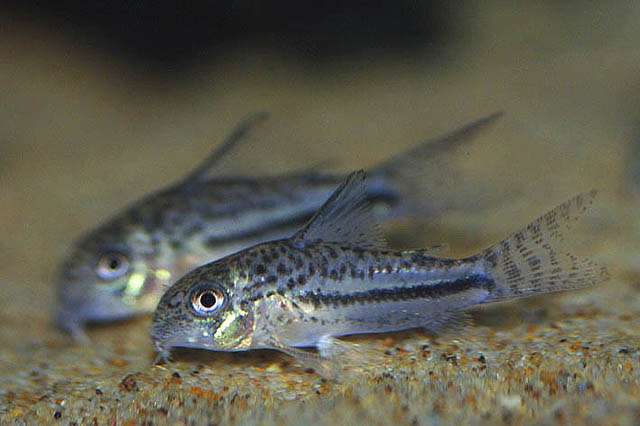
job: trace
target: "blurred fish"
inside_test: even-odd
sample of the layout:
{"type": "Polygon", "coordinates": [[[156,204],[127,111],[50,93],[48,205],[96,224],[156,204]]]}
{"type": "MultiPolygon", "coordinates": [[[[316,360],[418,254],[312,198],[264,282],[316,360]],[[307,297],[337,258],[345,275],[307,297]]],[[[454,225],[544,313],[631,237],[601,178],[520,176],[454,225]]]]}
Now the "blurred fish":
{"type": "MultiPolygon", "coordinates": [[[[228,138],[198,167],[185,178],[168,188],[153,194],[135,203],[80,239],[61,268],[58,283],[58,307],[56,323],[80,339],[84,339],[84,323],[114,320],[152,312],[169,284],[193,268],[257,243],[289,235],[312,216],[344,177],[311,169],[282,175],[256,178],[215,176],[215,166],[244,139],[255,124],[266,118],[266,114],[258,114],[240,123],[228,138]]],[[[445,208],[454,201],[443,182],[451,173],[448,156],[502,114],[496,113],[466,125],[442,137],[418,145],[402,155],[389,159],[371,171],[371,184],[365,195],[382,219],[391,219],[445,208]]]]}
{"type": "Polygon", "coordinates": [[[193,270],[170,287],[161,299],[153,317],[151,333],[155,348],[162,358],[167,358],[172,347],[178,346],[223,351],[239,351],[262,348],[277,349],[305,361],[314,356],[329,359],[344,352],[344,343],[334,337],[353,334],[389,332],[424,326],[438,333],[448,323],[461,321],[461,311],[474,306],[561,291],[582,289],[609,279],[607,269],[593,261],[558,250],[557,244],[563,237],[563,231],[582,215],[592,203],[596,191],[579,195],[554,209],[506,239],[472,256],[458,259],[434,257],[430,250],[386,250],[367,201],[369,191],[364,184],[364,174],[361,170],[350,175],[307,224],[290,238],[260,244],[193,270]],[[320,350],[318,355],[297,348],[311,346],[320,350]]]}

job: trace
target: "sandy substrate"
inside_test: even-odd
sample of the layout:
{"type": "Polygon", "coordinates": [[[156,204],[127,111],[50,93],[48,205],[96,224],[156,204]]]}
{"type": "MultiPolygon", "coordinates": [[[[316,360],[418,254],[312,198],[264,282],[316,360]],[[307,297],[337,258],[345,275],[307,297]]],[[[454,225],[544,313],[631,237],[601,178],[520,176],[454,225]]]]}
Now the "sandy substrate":
{"type": "Polygon", "coordinates": [[[640,7],[620,2],[610,7],[587,4],[575,9],[541,6],[518,9],[489,4],[454,18],[461,29],[456,45],[436,56],[360,58],[313,70],[260,50],[229,53],[228,63],[206,66],[185,83],[149,82],[122,65],[27,26],[7,23],[7,37],[1,37],[0,161],[0,424],[225,424],[231,422],[281,424],[589,423],[594,424],[640,424],[640,277],[637,258],[640,226],[637,183],[630,178],[638,166],[634,153],[638,132],[640,7]],[[269,110],[275,118],[252,145],[230,163],[233,171],[298,169],[328,158],[338,160],[338,170],[366,167],[419,141],[501,108],[508,115],[474,144],[457,164],[464,173],[453,188],[465,209],[418,224],[405,224],[397,229],[392,243],[400,248],[449,241],[453,255],[469,254],[500,239],[576,193],[598,187],[599,196],[592,212],[567,242],[576,252],[592,256],[610,265],[612,279],[602,286],[578,293],[527,300],[472,312],[476,326],[463,335],[430,336],[420,331],[352,338],[368,356],[336,373],[340,380],[327,380],[284,355],[269,351],[231,355],[178,349],[171,364],[154,367],[147,318],[90,329],[90,346],[78,346],[50,325],[50,312],[56,307],[52,282],[57,264],[75,236],[97,224],[129,202],[184,175],[243,115],[256,110],[269,110]]]}

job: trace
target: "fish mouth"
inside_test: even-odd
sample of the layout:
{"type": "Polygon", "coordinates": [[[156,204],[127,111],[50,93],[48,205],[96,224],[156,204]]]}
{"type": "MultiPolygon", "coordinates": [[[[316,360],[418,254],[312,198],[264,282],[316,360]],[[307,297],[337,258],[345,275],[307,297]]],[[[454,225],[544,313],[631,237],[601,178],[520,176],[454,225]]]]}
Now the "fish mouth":
{"type": "Polygon", "coordinates": [[[201,349],[213,351],[221,351],[222,349],[212,341],[203,339],[200,334],[191,334],[184,336],[165,329],[161,325],[152,326],[151,335],[154,348],[158,355],[157,359],[168,360],[170,356],[171,349],[176,348],[201,349]]]}
{"type": "Polygon", "coordinates": [[[171,350],[175,347],[197,348],[194,346],[188,346],[187,342],[184,342],[180,340],[170,338],[170,339],[161,340],[159,339],[154,339],[153,345],[157,355],[155,362],[155,364],[164,363],[168,362],[171,358],[171,350]]]}
{"type": "Polygon", "coordinates": [[[77,341],[87,341],[85,330],[87,325],[101,323],[110,323],[133,318],[141,315],[144,312],[138,312],[123,304],[114,298],[105,297],[104,300],[93,300],[93,298],[75,299],[63,299],[53,315],[53,322],[57,328],[65,332],[72,334],[77,341]]]}
{"type": "Polygon", "coordinates": [[[104,324],[108,325],[116,322],[133,318],[137,316],[136,314],[127,314],[123,313],[117,316],[111,315],[84,315],[80,314],[76,311],[69,310],[64,308],[57,311],[53,317],[53,322],[56,327],[63,332],[71,334],[75,341],[79,343],[89,343],[90,341],[86,333],[86,327],[89,325],[100,324],[104,324]]]}
{"type": "Polygon", "coordinates": [[[88,340],[85,331],[85,322],[76,312],[61,308],[54,314],[53,321],[57,328],[72,335],[76,341],[83,342],[88,340]]]}
{"type": "Polygon", "coordinates": [[[170,353],[173,346],[169,345],[162,341],[154,340],[153,345],[155,350],[157,354],[154,364],[163,364],[168,362],[171,358],[170,353]]]}
{"type": "Polygon", "coordinates": [[[170,357],[170,352],[173,347],[178,346],[178,342],[171,330],[167,328],[166,321],[158,322],[153,318],[150,333],[154,348],[158,355],[156,359],[156,363],[159,361],[167,361],[170,357]]]}

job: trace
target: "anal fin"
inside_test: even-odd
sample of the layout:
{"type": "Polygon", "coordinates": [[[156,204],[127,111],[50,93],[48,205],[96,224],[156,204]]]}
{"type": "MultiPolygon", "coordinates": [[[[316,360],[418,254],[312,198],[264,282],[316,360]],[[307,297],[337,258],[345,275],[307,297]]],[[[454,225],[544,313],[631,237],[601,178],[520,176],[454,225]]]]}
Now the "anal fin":
{"type": "Polygon", "coordinates": [[[424,323],[423,326],[428,332],[439,336],[457,334],[463,333],[473,325],[473,321],[471,315],[466,312],[447,312],[435,315],[424,323]]]}

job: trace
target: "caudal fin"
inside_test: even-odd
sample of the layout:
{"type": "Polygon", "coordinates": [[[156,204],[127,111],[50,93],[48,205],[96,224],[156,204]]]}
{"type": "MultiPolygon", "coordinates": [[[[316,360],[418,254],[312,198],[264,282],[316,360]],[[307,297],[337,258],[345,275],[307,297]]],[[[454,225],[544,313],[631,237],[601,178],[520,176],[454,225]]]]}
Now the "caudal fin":
{"type": "MultiPolygon", "coordinates": [[[[476,208],[478,199],[470,200],[459,196],[460,190],[460,185],[475,185],[456,175],[461,171],[454,169],[454,160],[467,153],[464,147],[472,141],[481,131],[485,130],[502,116],[503,112],[499,111],[466,124],[448,133],[417,145],[405,152],[393,157],[373,168],[368,175],[370,186],[375,187],[377,183],[381,183],[383,187],[390,188],[393,192],[401,194],[400,198],[405,204],[403,214],[411,214],[424,215],[426,211],[438,211],[468,208],[470,203],[476,208]],[[457,185],[459,190],[454,190],[457,185]]],[[[489,190],[483,191],[478,190],[477,193],[489,193],[489,190]]]]}
{"type": "Polygon", "coordinates": [[[521,230],[515,233],[503,241],[483,251],[480,255],[486,262],[487,269],[494,279],[496,285],[486,303],[556,292],[586,288],[608,280],[609,275],[606,267],[588,258],[576,256],[559,248],[559,243],[563,240],[564,232],[572,227],[575,222],[586,212],[593,202],[596,191],[592,191],[578,195],[555,208],[521,230]]]}

